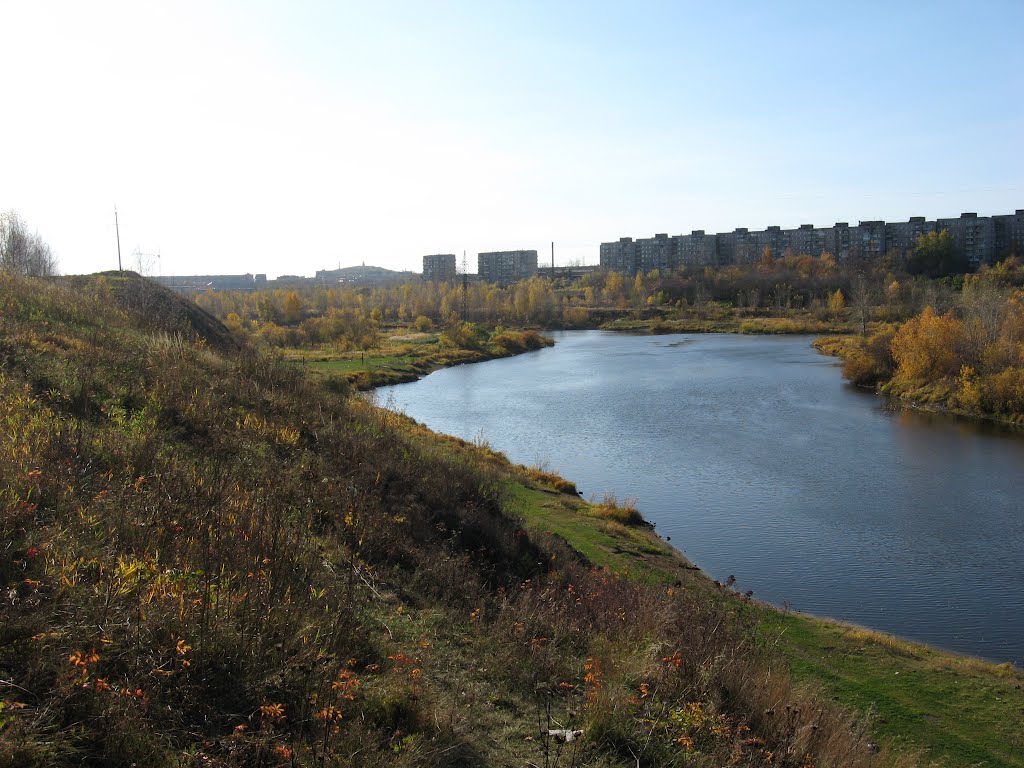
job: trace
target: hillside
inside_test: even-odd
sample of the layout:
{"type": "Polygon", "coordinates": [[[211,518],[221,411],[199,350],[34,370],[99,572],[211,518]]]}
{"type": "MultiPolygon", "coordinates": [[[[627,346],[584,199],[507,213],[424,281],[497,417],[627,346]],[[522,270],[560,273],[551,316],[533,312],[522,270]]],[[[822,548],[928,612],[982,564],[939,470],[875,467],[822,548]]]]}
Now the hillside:
{"type": "Polygon", "coordinates": [[[867,725],[812,689],[795,686],[757,626],[759,608],[698,578],[651,534],[629,526],[628,510],[588,506],[555,488],[564,481],[511,466],[503,457],[461,442],[442,439],[357,397],[346,398],[307,380],[299,370],[235,345],[219,323],[138,276],[119,274],[45,282],[0,274],[0,522],[5,549],[0,562],[5,598],[0,609],[0,766],[105,765],[229,766],[242,765],[849,766],[918,765],[914,758],[874,744],[867,725]],[[591,550],[582,555],[550,532],[566,521],[587,526],[591,550]],[[548,732],[582,732],[568,744],[548,732]]]}

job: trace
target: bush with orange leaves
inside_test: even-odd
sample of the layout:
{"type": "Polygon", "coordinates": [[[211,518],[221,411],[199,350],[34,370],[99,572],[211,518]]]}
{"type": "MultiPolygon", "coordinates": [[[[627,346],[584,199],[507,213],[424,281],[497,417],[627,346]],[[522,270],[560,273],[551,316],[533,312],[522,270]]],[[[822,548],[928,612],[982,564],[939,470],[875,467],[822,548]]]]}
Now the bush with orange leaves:
{"type": "Polygon", "coordinates": [[[892,354],[897,364],[896,377],[904,381],[928,381],[954,375],[958,372],[963,362],[967,337],[963,323],[951,313],[939,316],[930,305],[923,312],[906,323],[895,334],[891,343],[892,354]]]}

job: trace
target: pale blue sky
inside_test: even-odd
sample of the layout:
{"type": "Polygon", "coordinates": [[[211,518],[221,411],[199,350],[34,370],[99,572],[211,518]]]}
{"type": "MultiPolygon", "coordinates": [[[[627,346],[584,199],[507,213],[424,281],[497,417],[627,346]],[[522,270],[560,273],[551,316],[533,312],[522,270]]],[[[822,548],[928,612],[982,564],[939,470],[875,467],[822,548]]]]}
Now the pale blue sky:
{"type": "Polygon", "coordinates": [[[65,273],[116,267],[112,208],[118,204],[125,263],[133,250],[160,255],[163,274],[264,272],[302,274],[361,262],[419,271],[424,253],[467,251],[472,270],[477,251],[535,247],[546,260],[553,239],[557,261],[598,261],[598,243],[623,236],[842,221],[1007,213],[1024,206],[1024,44],[1024,2],[821,3],[541,2],[28,2],[0,0],[0,70],[6,73],[0,135],[7,156],[0,169],[0,209],[16,209],[53,245],[65,273]]]}

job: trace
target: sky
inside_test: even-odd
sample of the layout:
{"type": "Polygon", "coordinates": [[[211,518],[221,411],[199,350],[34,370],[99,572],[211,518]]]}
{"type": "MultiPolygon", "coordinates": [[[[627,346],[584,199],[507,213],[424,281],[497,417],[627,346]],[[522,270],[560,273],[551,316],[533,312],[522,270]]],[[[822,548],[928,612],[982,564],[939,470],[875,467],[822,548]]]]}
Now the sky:
{"type": "Polygon", "coordinates": [[[0,108],[0,211],[14,210],[49,243],[66,275],[117,268],[116,207],[123,265],[165,275],[266,273],[271,277],[362,264],[420,272],[425,254],[465,252],[471,273],[479,251],[527,248],[559,263],[597,264],[601,241],[669,234],[865,220],[1011,213],[1024,205],[1024,1],[958,2],[582,2],[478,0],[474,2],[194,0],[110,2],[0,0],[0,72],[5,73],[0,108]]]}

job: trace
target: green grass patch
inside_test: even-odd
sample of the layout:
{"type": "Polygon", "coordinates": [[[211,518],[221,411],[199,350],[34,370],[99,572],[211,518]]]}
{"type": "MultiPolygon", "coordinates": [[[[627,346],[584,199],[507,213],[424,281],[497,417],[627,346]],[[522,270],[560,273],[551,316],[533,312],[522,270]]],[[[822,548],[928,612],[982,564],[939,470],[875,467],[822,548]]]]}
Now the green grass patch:
{"type": "Polygon", "coordinates": [[[798,679],[823,685],[840,702],[862,712],[874,712],[874,731],[879,737],[904,746],[924,748],[932,759],[944,758],[950,766],[1024,766],[1024,734],[1019,726],[1024,720],[1024,677],[1009,665],[995,665],[841,623],[765,609],[761,631],[765,638],[783,652],[798,679]]]}
{"type": "Polygon", "coordinates": [[[417,371],[417,358],[410,355],[399,356],[384,355],[360,357],[339,358],[320,360],[305,360],[301,363],[313,372],[330,374],[343,373],[358,373],[374,369],[385,369],[397,371],[417,371]]]}
{"type": "Polygon", "coordinates": [[[564,539],[593,565],[646,583],[659,584],[671,584],[679,581],[688,565],[681,555],[647,528],[635,528],[591,514],[594,505],[580,499],[539,486],[532,486],[517,482],[510,482],[507,487],[509,502],[509,511],[521,515],[529,528],[555,534],[564,539]]]}

